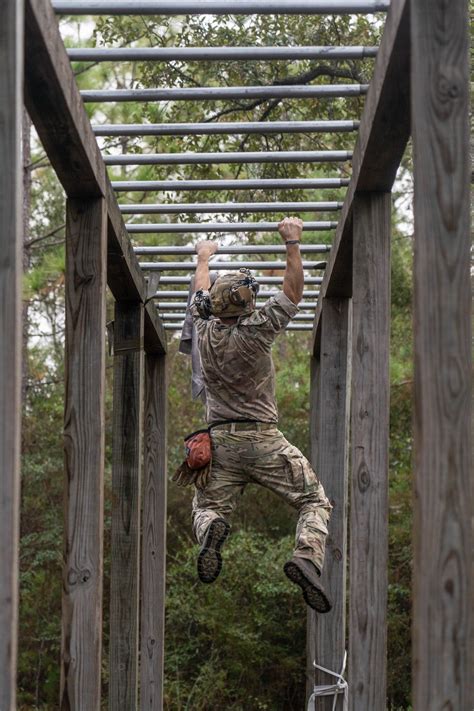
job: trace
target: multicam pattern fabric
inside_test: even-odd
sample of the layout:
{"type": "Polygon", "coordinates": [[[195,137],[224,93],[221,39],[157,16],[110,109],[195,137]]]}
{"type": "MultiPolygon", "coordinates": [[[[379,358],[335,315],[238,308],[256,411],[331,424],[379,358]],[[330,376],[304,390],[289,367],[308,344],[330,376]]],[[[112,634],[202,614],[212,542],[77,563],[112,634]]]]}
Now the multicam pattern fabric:
{"type": "Polygon", "coordinates": [[[288,442],[280,431],[276,427],[261,431],[238,431],[234,433],[217,429],[211,429],[212,447],[212,468],[210,481],[204,491],[197,490],[193,501],[193,529],[198,542],[202,544],[206,532],[213,519],[220,517],[228,520],[247,484],[256,483],[266,487],[284,499],[298,511],[299,517],[297,525],[294,555],[311,560],[321,570],[323,565],[328,522],[331,506],[317,477],[309,462],[299,450],[288,442]]]}
{"type": "Polygon", "coordinates": [[[277,423],[278,415],[275,397],[275,373],[271,353],[271,347],[276,337],[287,325],[290,320],[298,311],[298,307],[282,292],[278,292],[276,296],[271,297],[260,310],[255,310],[252,314],[241,316],[235,325],[227,325],[216,319],[205,320],[200,317],[195,304],[191,305],[191,311],[198,335],[198,344],[207,399],[207,423],[212,424],[220,421],[239,420],[254,420],[264,422],[277,423]]]}

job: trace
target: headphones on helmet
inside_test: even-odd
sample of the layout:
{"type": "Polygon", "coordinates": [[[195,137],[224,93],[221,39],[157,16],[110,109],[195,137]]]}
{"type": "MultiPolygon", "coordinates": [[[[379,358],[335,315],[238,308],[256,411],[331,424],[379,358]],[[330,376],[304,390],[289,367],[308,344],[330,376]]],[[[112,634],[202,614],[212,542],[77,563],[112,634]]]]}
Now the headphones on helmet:
{"type": "MultiPolygon", "coordinates": [[[[238,272],[242,274],[242,278],[236,281],[229,289],[229,299],[232,304],[236,306],[245,307],[247,303],[241,291],[250,289],[254,302],[259,291],[260,285],[247,268],[241,268],[238,272]]],[[[212,305],[210,291],[204,290],[198,290],[195,295],[194,302],[201,318],[207,320],[213,315],[212,310],[212,305]]]]}

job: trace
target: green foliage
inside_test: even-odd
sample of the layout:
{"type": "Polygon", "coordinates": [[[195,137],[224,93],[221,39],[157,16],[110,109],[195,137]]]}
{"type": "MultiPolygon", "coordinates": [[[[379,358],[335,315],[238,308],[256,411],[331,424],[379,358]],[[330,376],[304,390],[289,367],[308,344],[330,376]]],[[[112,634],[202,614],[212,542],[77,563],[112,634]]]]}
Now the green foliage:
{"type": "Polygon", "coordinates": [[[223,571],[214,585],[208,586],[196,581],[196,563],[197,547],[183,549],[178,557],[169,563],[168,578],[172,583],[167,596],[167,630],[165,708],[170,710],[219,711],[224,708],[246,711],[269,709],[273,711],[299,709],[304,705],[305,664],[304,655],[305,615],[304,604],[299,589],[289,583],[283,574],[282,567],[292,550],[292,537],[286,536],[277,542],[259,534],[242,531],[231,536],[223,554],[223,571]]]}

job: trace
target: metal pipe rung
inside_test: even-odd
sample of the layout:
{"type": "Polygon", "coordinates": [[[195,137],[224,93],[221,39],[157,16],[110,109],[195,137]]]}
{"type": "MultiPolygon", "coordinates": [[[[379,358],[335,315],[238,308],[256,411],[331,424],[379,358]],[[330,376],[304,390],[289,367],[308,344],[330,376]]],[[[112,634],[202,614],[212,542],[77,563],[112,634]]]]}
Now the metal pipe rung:
{"type": "MultiPolygon", "coordinates": [[[[184,284],[189,285],[191,282],[191,276],[160,276],[160,285],[177,284],[184,284]]],[[[279,285],[283,284],[283,276],[279,277],[275,276],[263,276],[257,275],[258,284],[279,284],[279,285]]],[[[305,284],[321,284],[323,281],[323,277],[308,277],[306,275],[304,280],[305,284]]],[[[150,272],[154,270],[149,267],[150,272]]]]}
{"type": "MultiPolygon", "coordinates": [[[[216,254],[221,255],[265,254],[286,254],[286,248],[284,244],[276,245],[253,245],[231,246],[219,245],[216,254]]],[[[196,250],[194,246],[142,246],[133,248],[136,255],[196,255],[196,250]]],[[[330,251],[331,246],[324,244],[300,244],[300,253],[307,254],[326,253],[330,251]]]]}
{"type": "MultiPolygon", "coordinates": [[[[277,232],[279,223],[275,222],[248,222],[242,223],[232,222],[222,223],[224,222],[212,223],[201,222],[197,223],[127,223],[125,226],[130,234],[144,234],[149,233],[153,234],[190,233],[201,233],[216,232],[221,233],[250,232],[277,232]]],[[[336,229],[338,223],[334,221],[320,221],[310,222],[308,221],[303,223],[303,231],[324,231],[336,229]]]]}
{"type": "Polygon", "coordinates": [[[213,214],[239,213],[280,212],[284,213],[293,212],[314,212],[337,211],[342,209],[343,202],[278,202],[253,203],[241,202],[165,204],[151,204],[147,203],[129,204],[120,204],[119,207],[122,214],[190,214],[194,213],[213,214]]]}
{"type": "Polygon", "coordinates": [[[163,47],[145,48],[141,47],[113,48],[68,48],[67,52],[71,61],[109,62],[156,61],[198,61],[259,60],[313,60],[317,59],[332,60],[362,59],[376,57],[378,48],[374,46],[348,46],[344,47],[332,46],[306,46],[294,47],[163,47]]]}
{"type": "Polygon", "coordinates": [[[353,120],[336,120],[334,121],[297,121],[253,122],[225,122],[191,123],[136,124],[110,124],[94,125],[93,130],[96,136],[145,136],[170,135],[174,136],[181,135],[221,135],[259,134],[263,135],[277,133],[311,133],[350,132],[358,130],[360,122],[353,120]]]}
{"type": "MultiPolygon", "coordinates": [[[[209,262],[209,268],[211,271],[218,270],[238,270],[243,268],[255,270],[285,270],[286,266],[286,262],[255,261],[231,262],[215,262],[209,262]]],[[[197,267],[197,262],[140,262],[139,265],[143,270],[166,271],[195,271],[197,267]]],[[[303,261],[303,268],[309,270],[323,270],[326,266],[327,262],[317,262],[303,261]]]]}
{"type": "Polygon", "coordinates": [[[339,98],[365,95],[368,90],[368,85],[356,84],[337,84],[333,85],[295,85],[273,86],[223,87],[175,88],[152,89],[82,90],[80,93],[84,103],[131,102],[200,101],[245,100],[288,99],[293,98],[339,98]]]}
{"type": "Polygon", "coordinates": [[[241,14],[245,15],[262,14],[278,15],[283,14],[293,15],[297,14],[312,15],[328,14],[332,15],[363,14],[388,11],[389,0],[235,0],[228,2],[221,0],[52,0],[52,6],[57,14],[74,15],[155,15],[159,16],[180,15],[214,15],[241,14]]]}
{"type": "Polygon", "coordinates": [[[119,165],[179,165],[202,164],[217,164],[278,163],[291,163],[338,162],[351,161],[353,152],[340,150],[342,151],[283,151],[196,153],[129,154],[111,155],[102,156],[105,164],[110,166],[119,165]]]}
{"type": "MultiPolygon", "coordinates": [[[[151,298],[156,299],[187,299],[189,291],[186,288],[181,290],[167,290],[157,291],[156,294],[151,298]]],[[[278,290],[260,290],[258,294],[259,298],[268,298],[278,293],[278,290]]],[[[306,290],[303,294],[303,299],[308,298],[318,298],[320,291],[306,290]]]]}
{"type": "Polygon", "coordinates": [[[282,179],[202,180],[120,181],[113,181],[111,184],[114,190],[118,192],[149,191],[164,191],[231,190],[254,190],[283,189],[287,190],[296,189],[335,189],[349,186],[349,179],[330,178],[326,179],[310,179],[282,179]]]}

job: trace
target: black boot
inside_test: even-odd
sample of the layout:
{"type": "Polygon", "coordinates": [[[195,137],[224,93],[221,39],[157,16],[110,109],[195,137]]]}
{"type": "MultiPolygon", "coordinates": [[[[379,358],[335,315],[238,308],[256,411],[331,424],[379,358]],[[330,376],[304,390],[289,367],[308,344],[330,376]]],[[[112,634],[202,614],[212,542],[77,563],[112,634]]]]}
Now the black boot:
{"type": "Polygon", "coordinates": [[[222,560],[220,550],[228,535],[230,528],[229,524],[222,518],[215,518],[211,523],[207,531],[198,557],[197,566],[199,579],[204,583],[211,583],[215,581],[221,571],[222,565],[222,560]]]}
{"type": "Polygon", "coordinates": [[[287,577],[302,588],[304,599],[309,606],[320,613],[328,613],[332,608],[332,604],[322,586],[320,580],[320,574],[317,568],[310,560],[294,556],[293,558],[284,565],[284,571],[287,577]]]}

